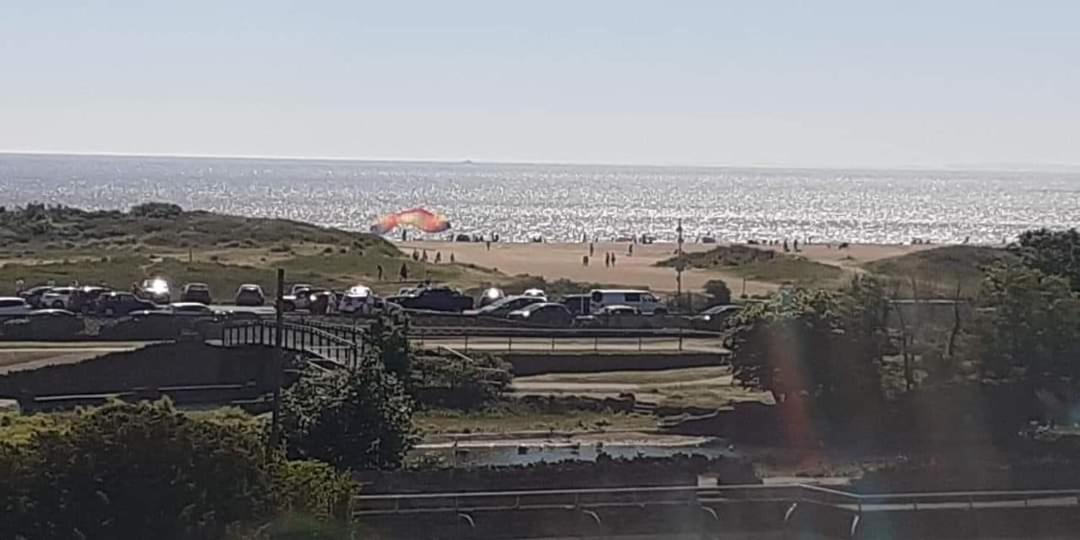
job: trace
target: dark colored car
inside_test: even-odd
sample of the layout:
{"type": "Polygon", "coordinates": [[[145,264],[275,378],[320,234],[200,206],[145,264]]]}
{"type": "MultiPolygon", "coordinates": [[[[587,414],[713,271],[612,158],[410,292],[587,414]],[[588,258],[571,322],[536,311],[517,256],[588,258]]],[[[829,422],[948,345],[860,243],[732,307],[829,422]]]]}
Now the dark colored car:
{"type": "Polygon", "coordinates": [[[696,315],[690,319],[692,328],[703,330],[721,331],[727,328],[730,322],[730,318],[736,314],[741,310],[741,306],[737,305],[718,305],[710,307],[696,315]]]}
{"type": "Polygon", "coordinates": [[[574,316],[589,315],[591,310],[591,297],[587,294],[577,294],[575,295],[568,295],[564,297],[562,302],[574,316]]]}
{"type": "Polygon", "coordinates": [[[180,302],[196,302],[204,304],[212,304],[212,297],[208,285],[204,283],[188,283],[183,287],[180,302]]]}
{"type": "Polygon", "coordinates": [[[97,302],[102,295],[109,293],[111,289],[105,287],[93,286],[84,286],[75,290],[69,299],[68,305],[68,309],[73,312],[87,314],[92,313],[97,311],[97,302]]]}
{"type": "Polygon", "coordinates": [[[534,325],[552,327],[568,327],[572,325],[574,317],[564,304],[558,303],[544,302],[529,305],[519,310],[513,311],[508,314],[507,318],[521,321],[534,325]]]}
{"type": "Polygon", "coordinates": [[[504,298],[493,303],[475,310],[468,310],[463,313],[467,315],[504,317],[511,312],[521,309],[531,304],[547,302],[545,298],[532,296],[513,296],[504,298]]]}
{"type": "Polygon", "coordinates": [[[239,306],[263,306],[265,303],[265,296],[260,286],[253,284],[244,284],[239,287],[235,299],[235,304],[239,306]]]}
{"type": "Polygon", "coordinates": [[[126,292],[111,292],[100,295],[96,303],[96,314],[110,317],[127,315],[133,311],[148,310],[156,309],[157,305],[152,302],[136,297],[134,294],[126,292]]]}
{"type": "Polygon", "coordinates": [[[447,287],[419,288],[411,294],[386,298],[387,302],[393,303],[407,309],[417,309],[437,311],[459,312],[473,308],[473,298],[447,287]]]}
{"type": "Polygon", "coordinates": [[[31,307],[40,308],[41,296],[53,288],[52,286],[44,285],[36,286],[22,291],[18,293],[18,296],[24,299],[31,307]]]}

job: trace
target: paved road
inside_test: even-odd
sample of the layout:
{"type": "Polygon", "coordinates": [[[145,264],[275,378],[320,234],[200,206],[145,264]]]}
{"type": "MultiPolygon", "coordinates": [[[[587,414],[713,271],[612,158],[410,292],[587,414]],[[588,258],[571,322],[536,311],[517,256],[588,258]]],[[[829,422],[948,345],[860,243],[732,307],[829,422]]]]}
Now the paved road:
{"type": "Polygon", "coordinates": [[[20,371],[54,365],[75,363],[111,353],[133,351],[157,343],[152,341],[141,341],[109,342],[95,341],[93,342],[0,342],[0,375],[15,371],[20,371]]]}
{"type": "MultiPolygon", "coordinates": [[[[679,352],[679,342],[678,338],[587,338],[573,338],[471,337],[467,339],[460,337],[426,337],[422,339],[414,339],[415,343],[427,346],[444,345],[463,352],[467,350],[490,351],[559,351],[574,352],[587,351],[634,352],[638,351],[655,352],[679,352]]],[[[728,352],[717,339],[685,338],[682,343],[682,352],[698,352],[724,354],[728,352]]]]}

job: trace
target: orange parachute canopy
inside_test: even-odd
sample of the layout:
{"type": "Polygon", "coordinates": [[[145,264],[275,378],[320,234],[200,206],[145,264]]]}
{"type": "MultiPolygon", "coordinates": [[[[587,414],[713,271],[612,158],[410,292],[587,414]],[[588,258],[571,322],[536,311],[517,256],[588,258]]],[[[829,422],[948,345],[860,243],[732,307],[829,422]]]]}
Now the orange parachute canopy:
{"type": "Polygon", "coordinates": [[[445,231],[451,228],[449,219],[422,208],[415,208],[387,215],[381,218],[371,226],[371,232],[378,234],[386,234],[398,227],[410,226],[427,233],[436,233],[445,231]]]}

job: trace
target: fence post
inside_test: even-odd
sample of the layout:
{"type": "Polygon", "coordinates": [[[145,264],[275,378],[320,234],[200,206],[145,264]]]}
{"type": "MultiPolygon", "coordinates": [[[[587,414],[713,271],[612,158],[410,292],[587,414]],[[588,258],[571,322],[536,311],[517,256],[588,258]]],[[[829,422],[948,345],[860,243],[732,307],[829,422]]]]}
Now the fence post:
{"type": "Polygon", "coordinates": [[[684,329],[680,327],[679,329],[678,344],[678,349],[681,353],[683,350],[684,343],[683,338],[684,340],[683,331],[684,329]]]}
{"type": "Polygon", "coordinates": [[[555,352],[555,348],[556,336],[554,335],[552,335],[551,340],[551,352],[555,352]]]}
{"type": "Polygon", "coordinates": [[[468,346],[469,336],[467,332],[464,337],[464,353],[468,354],[468,346]]]}
{"type": "Polygon", "coordinates": [[[508,347],[507,352],[511,352],[512,350],[512,336],[510,335],[509,334],[507,338],[508,340],[508,347]]]}
{"type": "Polygon", "coordinates": [[[599,336],[594,334],[594,353],[597,352],[598,352],[598,346],[599,336]]]}
{"type": "Polygon", "coordinates": [[[643,337],[639,334],[638,339],[638,350],[640,353],[643,349],[642,342],[643,337]]]}

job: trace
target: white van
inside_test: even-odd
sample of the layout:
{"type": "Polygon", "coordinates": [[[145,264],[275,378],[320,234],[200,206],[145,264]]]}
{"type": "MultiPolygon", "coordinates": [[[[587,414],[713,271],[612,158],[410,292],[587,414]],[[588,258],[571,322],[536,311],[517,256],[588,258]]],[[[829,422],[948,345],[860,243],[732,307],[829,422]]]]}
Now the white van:
{"type": "Polygon", "coordinates": [[[590,311],[594,313],[606,306],[619,305],[635,307],[643,314],[664,314],[668,313],[667,306],[649,291],[645,290],[599,289],[595,289],[590,292],[590,311]]]}
{"type": "Polygon", "coordinates": [[[24,299],[16,297],[0,297],[0,316],[24,315],[30,312],[31,308],[24,299]]]}

